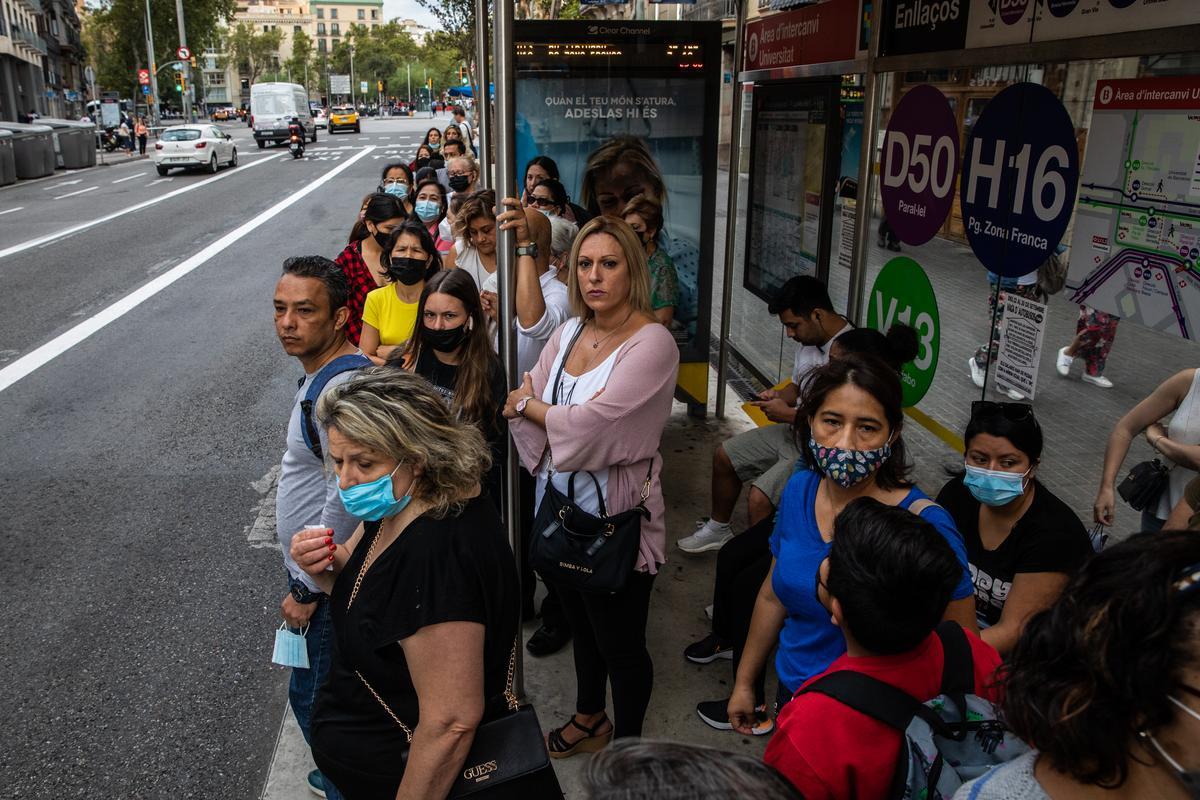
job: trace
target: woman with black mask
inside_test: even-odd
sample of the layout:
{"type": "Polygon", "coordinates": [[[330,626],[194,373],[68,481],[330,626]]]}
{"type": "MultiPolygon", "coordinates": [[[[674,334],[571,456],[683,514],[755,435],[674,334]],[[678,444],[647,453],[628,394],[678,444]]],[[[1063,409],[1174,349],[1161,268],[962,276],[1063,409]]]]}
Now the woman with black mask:
{"type": "Polygon", "coordinates": [[[404,351],[394,351],[388,361],[427,379],[459,418],[476,424],[492,450],[492,465],[483,482],[498,509],[503,495],[501,490],[508,425],[501,412],[507,395],[506,381],[502,365],[492,348],[477,284],[465,270],[443,270],[434,274],[425,284],[418,306],[418,324],[404,351]]]}
{"type": "Polygon", "coordinates": [[[362,317],[367,295],[387,283],[384,253],[393,230],[403,224],[408,214],[402,199],[391,194],[378,192],[367,196],[361,207],[347,245],[334,261],[346,275],[351,288],[348,306],[350,311],[346,332],[351,342],[357,346],[360,341],[362,317]]]}
{"type": "Polygon", "coordinates": [[[420,170],[428,167],[434,150],[423,144],[418,147],[413,161],[409,163],[409,168],[414,174],[420,170]]]}
{"type": "Polygon", "coordinates": [[[416,323],[419,301],[426,281],[441,268],[441,260],[433,241],[424,225],[410,219],[394,230],[388,240],[383,263],[387,271],[388,283],[367,295],[362,317],[362,331],[359,344],[361,351],[376,364],[382,366],[393,351],[402,349],[411,337],[416,323]]]}

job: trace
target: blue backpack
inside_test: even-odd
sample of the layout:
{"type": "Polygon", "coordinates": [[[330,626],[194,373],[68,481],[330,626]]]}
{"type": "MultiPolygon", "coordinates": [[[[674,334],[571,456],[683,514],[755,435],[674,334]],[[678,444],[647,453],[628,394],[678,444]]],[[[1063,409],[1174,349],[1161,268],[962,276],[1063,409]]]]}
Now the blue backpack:
{"type": "Polygon", "coordinates": [[[976,695],[972,652],[965,633],[957,623],[944,620],[936,630],[945,651],[941,695],[921,704],[908,693],[865,674],[844,670],[825,675],[800,691],[822,693],[901,732],[903,740],[888,800],[941,800],[950,798],[961,785],[986,773],[990,768],[1028,752],[1028,746],[1009,731],[994,704],[976,695]]]}
{"type": "MultiPolygon", "coordinates": [[[[359,354],[354,354],[337,357],[320,369],[310,384],[300,404],[301,414],[302,432],[305,444],[318,460],[323,460],[323,452],[317,430],[313,420],[313,408],[329,381],[339,374],[373,365],[369,358],[359,354]]],[[[304,385],[306,376],[299,379],[298,388],[304,385]]]]}

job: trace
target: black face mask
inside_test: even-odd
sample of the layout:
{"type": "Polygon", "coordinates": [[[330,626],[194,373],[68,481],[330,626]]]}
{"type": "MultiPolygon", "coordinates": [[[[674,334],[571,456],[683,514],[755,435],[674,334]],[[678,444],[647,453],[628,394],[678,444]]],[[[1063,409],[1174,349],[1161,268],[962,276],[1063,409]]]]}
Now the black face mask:
{"type": "Polygon", "coordinates": [[[428,264],[426,260],[404,257],[391,259],[387,271],[389,276],[403,285],[411,286],[421,282],[424,278],[428,264]]]}
{"type": "Polygon", "coordinates": [[[456,192],[461,192],[467,189],[470,185],[470,180],[467,176],[458,176],[450,177],[448,181],[450,188],[456,192]]]}
{"type": "Polygon", "coordinates": [[[377,230],[372,236],[375,242],[382,248],[386,248],[390,234],[377,230]]]}
{"type": "Polygon", "coordinates": [[[438,330],[431,329],[427,327],[423,328],[423,338],[434,350],[445,353],[452,352],[458,349],[466,339],[467,333],[466,324],[454,328],[438,330]]]}
{"type": "Polygon", "coordinates": [[[415,165],[417,169],[423,168],[429,165],[431,159],[426,157],[422,157],[415,160],[415,165]]]}

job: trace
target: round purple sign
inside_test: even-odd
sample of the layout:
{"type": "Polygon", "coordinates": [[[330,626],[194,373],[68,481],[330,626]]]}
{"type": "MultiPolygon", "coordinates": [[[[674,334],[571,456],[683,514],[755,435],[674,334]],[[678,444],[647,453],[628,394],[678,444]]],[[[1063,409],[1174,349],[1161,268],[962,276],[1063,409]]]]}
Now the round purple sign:
{"type": "Polygon", "coordinates": [[[905,94],[891,115],[884,139],[880,191],[886,220],[902,241],[911,245],[919,245],[928,241],[940,230],[953,205],[954,181],[959,162],[959,141],[955,117],[945,96],[931,85],[918,85],[905,94]]]}
{"type": "Polygon", "coordinates": [[[1000,17],[1005,24],[1011,25],[1020,21],[1025,14],[1029,4],[1030,0],[998,0],[999,4],[998,8],[1000,17]]]}

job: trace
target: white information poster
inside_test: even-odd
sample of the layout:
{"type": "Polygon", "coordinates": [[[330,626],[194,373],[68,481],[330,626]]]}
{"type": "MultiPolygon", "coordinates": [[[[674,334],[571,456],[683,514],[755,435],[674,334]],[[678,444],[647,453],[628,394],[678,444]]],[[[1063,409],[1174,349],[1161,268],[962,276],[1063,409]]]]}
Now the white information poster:
{"type": "Polygon", "coordinates": [[[1014,294],[1006,294],[1003,299],[1004,313],[1000,331],[999,348],[995,371],[996,383],[1001,389],[1015,390],[1030,400],[1034,400],[1045,328],[1046,305],[1014,294]]]}

